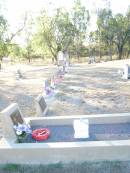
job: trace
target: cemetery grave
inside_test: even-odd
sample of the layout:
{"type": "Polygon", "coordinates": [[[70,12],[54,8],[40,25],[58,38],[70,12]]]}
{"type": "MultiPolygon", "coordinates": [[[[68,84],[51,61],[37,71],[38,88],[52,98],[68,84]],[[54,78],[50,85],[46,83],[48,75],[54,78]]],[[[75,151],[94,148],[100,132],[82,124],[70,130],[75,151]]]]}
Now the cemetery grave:
{"type": "Polygon", "coordinates": [[[81,0],[77,0],[68,4],[64,2],[58,3],[50,1],[42,2],[15,3],[15,7],[8,3],[1,3],[1,20],[0,31],[1,35],[0,64],[0,172],[24,172],[28,173],[27,166],[34,172],[48,172],[50,167],[53,173],[62,172],[77,172],[95,173],[97,167],[100,173],[122,173],[130,168],[130,136],[130,52],[130,5],[126,2],[118,5],[107,0],[100,2],[91,2],[85,3],[81,0]],[[110,169],[113,164],[114,168],[110,169]],[[123,165],[119,164],[123,162],[123,165]]]}
{"type": "MultiPolygon", "coordinates": [[[[86,68],[83,64],[82,68],[78,65],[70,68],[69,73],[65,75],[64,80],[60,81],[55,87],[58,88],[58,92],[55,96],[53,101],[48,105],[42,94],[36,98],[35,102],[37,103],[37,117],[27,116],[24,109],[20,110],[17,104],[14,104],[2,111],[0,116],[3,133],[3,137],[0,141],[0,155],[4,155],[0,162],[5,163],[9,162],[14,163],[45,163],[68,162],[75,161],[73,162],[88,161],[113,160],[128,160],[130,153],[130,113],[118,113],[122,110],[126,110],[126,103],[121,96],[125,96],[122,89],[119,98],[117,91],[117,83],[113,84],[116,78],[117,79],[119,86],[124,86],[124,80],[121,80],[115,70],[107,68],[103,72],[103,68],[100,64],[86,68]],[[47,140],[39,141],[32,139],[31,132],[40,128],[45,128],[50,130],[50,134],[47,140]],[[76,137],[75,133],[76,130],[74,125],[76,121],[80,122],[84,120],[88,122],[85,128],[87,130],[86,137],[76,137]],[[101,110],[93,106],[98,99],[100,106],[102,101],[107,101],[106,104],[111,103],[115,96],[115,100],[116,107],[101,110]],[[97,80],[97,73],[92,72],[93,67],[97,69],[99,75],[97,80]],[[26,136],[18,136],[20,128],[23,130],[22,133],[26,136]],[[90,91],[93,91],[93,96],[92,103],[88,98],[92,97],[90,91]],[[91,116],[88,111],[97,112],[91,116]],[[99,82],[103,79],[108,82],[101,83],[99,82]],[[110,114],[113,110],[118,114],[110,114]],[[57,110],[61,107],[63,112],[57,110]],[[103,113],[110,113],[108,114],[97,114],[98,113],[103,113]],[[78,157],[80,153],[83,157],[78,157]],[[110,94],[109,97],[104,93],[110,94]],[[52,106],[54,112],[51,112],[52,106]],[[120,97],[123,102],[120,102],[120,97]],[[85,77],[85,72],[87,72],[85,77]],[[62,107],[63,102],[64,106],[62,107]],[[56,116],[58,112],[58,116],[56,116]]],[[[77,130],[78,136],[85,131],[78,128],[77,130]]],[[[54,71],[53,74],[45,79],[54,79],[54,71]]],[[[24,80],[20,80],[19,83],[24,83],[24,80]]],[[[127,87],[129,87],[129,83],[127,83],[127,87]]],[[[43,94],[43,86],[41,90],[43,94]]],[[[31,110],[28,105],[29,111],[31,110]]],[[[106,67],[109,67],[108,63],[106,67]]]]}
{"type": "MultiPolygon", "coordinates": [[[[111,62],[96,64],[90,66],[85,64],[81,65],[75,65],[70,69],[70,73],[66,73],[64,80],[57,85],[59,87],[55,89],[55,91],[59,90],[54,99],[49,106],[50,113],[48,112],[47,116],[63,116],[67,114],[67,116],[85,114],[92,114],[124,112],[130,112],[130,104],[129,106],[130,96],[129,89],[130,85],[129,81],[124,81],[119,74],[117,74],[118,69],[122,69],[124,63],[125,64],[129,62],[125,61],[121,61],[111,62]],[[75,103],[75,98],[78,99],[75,105],[70,102],[75,103]],[[62,99],[58,99],[60,95],[62,99]],[[81,103],[81,100],[86,101],[81,103]]],[[[0,112],[6,107],[13,102],[17,102],[25,116],[36,116],[35,103],[35,99],[38,95],[42,95],[43,91],[43,84],[44,80],[49,78],[53,76],[56,71],[57,67],[51,66],[39,67],[33,66],[23,66],[24,72],[26,76],[26,80],[16,80],[15,76],[16,68],[15,66],[13,67],[8,66],[8,69],[1,71],[0,90],[0,112]]]]}
{"type": "MultiPolygon", "coordinates": [[[[43,143],[54,142],[73,142],[90,141],[102,141],[107,140],[105,141],[116,140],[129,140],[130,138],[130,123],[120,123],[118,124],[91,124],[89,127],[89,136],[88,138],[84,138],[80,137],[81,138],[75,138],[74,135],[74,129],[73,125],[62,125],[40,126],[40,128],[45,128],[49,129],[51,133],[49,138],[47,140],[39,141],[43,143]]],[[[32,138],[31,134],[30,134],[21,142],[24,143],[37,143],[37,141],[32,138]]],[[[39,128],[39,126],[33,126],[32,129],[34,130],[39,128]]]]}
{"type": "Polygon", "coordinates": [[[36,163],[40,164],[41,163],[45,164],[61,162],[65,163],[73,161],[76,162],[87,161],[116,160],[128,160],[130,153],[130,139],[129,141],[130,133],[130,113],[115,114],[111,114],[89,115],[73,116],[69,117],[65,116],[61,117],[36,117],[24,118],[17,104],[13,104],[2,111],[0,116],[3,128],[3,132],[4,136],[0,141],[0,155],[4,155],[4,157],[0,158],[0,163],[19,163],[23,164],[32,163],[30,164],[36,163]],[[35,140],[31,138],[31,131],[27,132],[27,136],[22,140],[18,140],[18,135],[15,131],[14,125],[19,125],[21,123],[29,127],[32,131],[39,128],[45,128],[49,129],[50,133],[49,138],[45,141],[40,142],[35,140]],[[79,120],[89,122],[88,127],[88,136],[84,138],[75,137],[74,134],[75,126],[74,128],[75,121],[81,121],[79,120]],[[78,157],[81,153],[82,157],[78,157]],[[51,155],[53,151],[53,156],[51,155]]]}

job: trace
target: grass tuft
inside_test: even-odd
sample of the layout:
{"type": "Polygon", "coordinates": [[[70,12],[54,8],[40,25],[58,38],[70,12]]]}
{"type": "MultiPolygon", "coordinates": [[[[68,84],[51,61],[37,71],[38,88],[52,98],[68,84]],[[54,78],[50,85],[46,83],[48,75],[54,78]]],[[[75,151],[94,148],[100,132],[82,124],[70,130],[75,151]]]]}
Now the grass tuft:
{"type": "Polygon", "coordinates": [[[125,162],[121,161],[111,162],[105,161],[103,162],[91,162],[77,163],[79,164],[73,163],[65,164],[61,163],[45,165],[26,165],[12,164],[0,165],[0,173],[130,173],[130,161],[125,162]]]}

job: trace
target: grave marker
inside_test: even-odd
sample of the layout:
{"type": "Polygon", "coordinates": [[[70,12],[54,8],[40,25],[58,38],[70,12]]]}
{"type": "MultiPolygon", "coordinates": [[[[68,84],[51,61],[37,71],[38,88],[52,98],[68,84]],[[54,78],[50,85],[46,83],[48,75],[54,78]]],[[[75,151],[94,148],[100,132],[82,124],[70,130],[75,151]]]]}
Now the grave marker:
{"type": "Polygon", "coordinates": [[[95,62],[95,57],[94,56],[90,56],[89,59],[88,64],[96,63],[95,62]]]}
{"type": "Polygon", "coordinates": [[[46,115],[48,109],[47,105],[43,96],[39,96],[35,99],[36,103],[36,108],[37,114],[38,116],[42,116],[46,115]]]}
{"type": "Polygon", "coordinates": [[[18,125],[18,123],[22,124],[26,124],[23,117],[21,111],[20,113],[19,107],[17,103],[14,103],[12,104],[5,109],[0,113],[1,123],[2,123],[2,127],[4,138],[12,140],[16,140],[15,141],[17,140],[17,136],[14,129],[14,125],[18,125]]]}
{"type": "Polygon", "coordinates": [[[123,72],[123,77],[122,75],[123,79],[129,79],[130,77],[130,68],[128,64],[127,63],[124,67],[123,72]]]}

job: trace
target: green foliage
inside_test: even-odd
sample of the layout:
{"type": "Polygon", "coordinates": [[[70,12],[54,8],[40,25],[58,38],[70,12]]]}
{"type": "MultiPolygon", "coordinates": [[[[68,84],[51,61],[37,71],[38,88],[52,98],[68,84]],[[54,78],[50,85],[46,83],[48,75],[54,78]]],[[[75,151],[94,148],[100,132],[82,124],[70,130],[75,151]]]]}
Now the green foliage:
{"type": "Polygon", "coordinates": [[[98,16],[97,22],[98,30],[95,32],[90,33],[90,37],[96,44],[95,46],[99,45],[99,53],[102,54],[100,53],[104,54],[103,51],[104,49],[107,55],[107,53],[108,53],[110,57],[110,60],[112,60],[112,55],[114,50],[116,54],[116,49],[118,54],[118,59],[121,59],[123,54],[123,50],[125,46],[129,41],[130,35],[130,14],[128,10],[128,12],[125,16],[121,14],[113,15],[111,10],[109,9],[103,9],[99,11],[98,16]]]}
{"type": "Polygon", "coordinates": [[[20,165],[18,164],[9,164],[5,165],[1,165],[0,167],[0,171],[2,168],[3,172],[9,171],[10,172],[17,172],[18,169],[20,169],[20,165]]]}
{"type": "Polygon", "coordinates": [[[73,8],[72,15],[73,23],[75,27],[75,34],[74,43],[75,51],[77,55],[78,58],[78,60],[81,55],[81,51],[83,46],[84,41],[86,41],[87,32],[87,28],[88,24],[90,18],[88,10],[85,10],[87,9],[83,6],[82,5],[80,0],[76,0],[73,8]]]}
{"type": "Polygon", "coordinates": [[[66,9],[62,8],[55,9],[52,16],[44,8],[40,13],[40,15],[36,18],[31,14],[26,15],[23,21],[23,25],[18,28],[16,32],[13,33],[10,31],[8,23],[4,16],[0,12],[0,64],[3,56],[10,56],[15,59],[15,58],[19,59],[23,58],[28,60],[30,62],[32,58],[36,58],[40,57],[44,59],[47,58],[52,58],[53,61],[57,61],[57,54],[59,50],[67,50],[72,57],[76,57],[78,58],[86,56],[100,56],[100,60],[104,55],[109,55],[109,60],[112,60],[112,56],[118,54],[118,59],[120,59],[124,56],[129,57],[130,51],[130,7],[125,15],[119,14],[113,15],[112,11],[108,8],[99,10],[97,16],[97,30],[89,33],[89,38],[88,35],[88,26],[90,18],[89,12],[86,7],[82,5],[81,0],[75,0],[72,8],[69,12],[66,9]],[[14,40],[17,36],[25,38],[25,45],[23,46],[16,44],[14,40]]]}
{"type": "Polygon", "coordinates": [[[74,5],[74,7],[70,13],[68,12],[63,8],[58,8],[53,16],[54,17],[50,17],[45,10],[42,11],[40,16],[38,17],[36,25],[37,25],[37,31],[33,37],[33,43],[35,51],[38,50],[37,53],[39,52],[44,55],[48,54],[52,56],[55,60],[56,62],[57,58],[57,54],[59,50],[59,48],[62,50],[67,50],[72,52],[73,48],[75,51],[80,52],[82,48],[82,45],[86,37],[87,24],[89,19],[88,11],[86,10],[84,6],[82,6],[80,1],[76,1],[74,5]]]}
{"type": "Polygon", "coordinates": [[[6,45],[6,36],[7,26],[7,22],[3,15],[0,15],[0,58],[1,58],[6,55],[7,48],[6,45]]]}

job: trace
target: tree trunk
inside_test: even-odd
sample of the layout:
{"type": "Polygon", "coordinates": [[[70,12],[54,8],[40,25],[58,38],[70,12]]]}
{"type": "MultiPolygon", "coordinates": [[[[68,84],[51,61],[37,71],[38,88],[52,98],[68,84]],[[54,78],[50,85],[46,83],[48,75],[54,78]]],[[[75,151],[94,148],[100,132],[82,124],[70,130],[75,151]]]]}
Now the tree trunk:
{"type": "Polygon", "coordinates": [[[57,55],[55,55],[54,58],[55,63],[57,63],[57,55]]]}
{"type": "Polygon", "coordinates": [[[109,50],[109,56],[111,62],[112,60],[112,45],[110,43],[109,50]]]}
{"type": "Polygon", "coordinates": [[[101,47],[99,44],[99,57],[100,61],[99,59],[100,62],[102,58],[101,47]]]}
{"type": "Polygon", "coordinates": [[[29,59],[29,64],[31,62],[31,58],[29,56],[28,61],[29,59]]]}
{"type": "Polygon", "coordinates": [[[78,50],[76,52],[77,62],[79,63],[80,62],[80,58],[78,50]]]}
{"type": "Polygon", "coordinates": [[[121,60],[122,59],[123,47],[124,46],[118,46],[118,60],[121,60]]]}
{"type": "Polygon", "coordinates": [[[54,65],[55,62],[54,57],[52,57],[52,62],[54,65]]]}
{"type": "Polygon", "coordinates": [[[127,60],[129,58],[130,50],[128,50],[127,54],[126,58],[127,56],[127,60]]]}
{"type": "Polygon", "coordinates": [[[0,71],[2,67],[2,57],[0,57],[0,71]]]}
{"type": "Polygon", "coordinates": [[[99,61],[101,61],[102,57],[101,50],[99,53],[99,61]]]}

